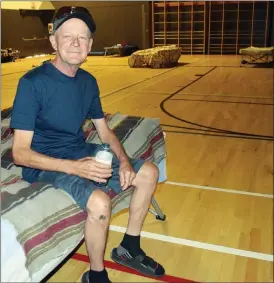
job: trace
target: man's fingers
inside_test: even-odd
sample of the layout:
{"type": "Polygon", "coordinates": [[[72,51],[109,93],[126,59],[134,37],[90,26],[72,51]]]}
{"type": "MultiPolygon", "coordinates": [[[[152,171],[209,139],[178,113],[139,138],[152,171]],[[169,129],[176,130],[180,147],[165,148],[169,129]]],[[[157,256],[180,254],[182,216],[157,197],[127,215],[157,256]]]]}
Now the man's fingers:
{"type": "Polygon", "coordinates": [[[95,160],[92,161],[94,161],[94,165],[99,168],[106,169],[108,169],[112,167],[108,164],[104,164],[106,163],[99,162],[95,160]]]}
{"type": "Polygon", "coordinates": [[[106,183],[108,181],[106,179],[98,178],[93,176],[91,179],[92,180],[96,182],[102,183],[106,183]]]}
{"type": "Polygon", "coordinates": [[[104,164],[94,161],[93,161],[87,165],[88,169],[88,170],[98,173],[112,174],[113,170],[110,165],[104,164]]]}
{"type": "Polygon", "coordinates": [[[125,182],[124,180],[123,190],[127,189],[130,183],[130,172],[128,171],[124,173],[125,177],[125,182]]]}
{"type": "Polygon", "coordinates": [[[94,159],[91,157],[85,157],[78,160],[81,161],[86,161],[94,159]]]}
{"type": "Polygon", "coordinates": [[[111,176],[113,172],[113,169],[112,168],[108,169],[92,168],[88,171],[91,171],[97,175],[101,175],[99,174],[104,175],[111,176]]]}
{"type": "Polygon", "coordinates": [[[124,172],[121,172],[120,175],[120,183],[123,190],[124,182],[125,184],[125,179],[124,172]]]}
{"type": "Polygon", "coordinates": [[[112,176],[112,172],[110,171],[95,171],[85,170],[84,174],[85,173],[87,175],[92,176],[97,178],[106,179],[110,178],[112,176]]]}
{"type": "Polygon", "coordinates": [[[107,179],[111,177],[111,174],[96,173],[95,175],[93,172],[93,175],[94,177],[107,179]]]}
{"type": "Polygon", "coordinates": [[[136,175],[135,173],[131,173],[130,180],[130,184],[131,186],[134,179],[135,179],[136,175]]]}
{"type": "Polygon", "coordinates": [[[120,181],[122,189],[122,190],[126,190],[131,184],[132,186],[132,183],[136,175],[135,172],[122,170],[120,172],[120,181]]]}
{"type": "Polygon", "coordinates": [[[129,172],[129,175],[127,179],[128,181],[126,184],[126,188],[125,189],[132,185],[133,181],[134,180],[136,176],[135,172],[129,172]]]}
{"type": "Polygon", "coordinates": [[[94,175],[94,173],[86,172],[81,176],[83,177],[90,180],[95,182],[106,183],[108,178],[109,177],[97,176],[99,175],[94,175]]]}

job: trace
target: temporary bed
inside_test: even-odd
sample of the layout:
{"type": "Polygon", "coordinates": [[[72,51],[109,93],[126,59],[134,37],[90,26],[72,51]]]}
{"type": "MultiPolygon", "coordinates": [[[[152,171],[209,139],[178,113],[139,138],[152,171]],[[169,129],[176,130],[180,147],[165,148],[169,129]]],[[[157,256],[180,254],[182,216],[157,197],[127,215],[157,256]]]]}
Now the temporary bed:
{"type": "Polygon", "coordinates": [[[243,48],[239,50],[239,54],[241,54],[242,55],[241,66],[248,63],[267,63],[273,61],[274,47],[257,47],[251,46],[247,48],[243,48]]]}
{"type": "MultiPolygon", "coordinates": [[[[10,127],[10,108],[6,111],[2,111],[1,126],[1,239],[1,282],[40,282],[74,250],[83,239],[83,228],[87,213],[80,209],[72,198],[62,190],[50,184],[38,182],[30,184],[22,179],[21,168],[14,164],[11,150],[13,137],[13,133],[10,127]]],[[[160,173],[159,182],[166,181],[166,169],[165,164],[166,154],[164,133],[161,128],[159,119],[130,116],[117,113],[113,114],[106,114],[106,121],[123,145],[129,157],[140,158],[152,162],[158,166],[160,173]]],[[[112,216],[124,209],[128,208],[134,187],[132,187],[118,195],[110,188],[108,193],[112,202],[112,216]]],[[[83,126],[86,142],[100,143],[97,132],[90,119],[83,126]]],[[[155,199],[153,199],[154,210],[149,210],[157,215],[157,219],[165,220],[165,217],[158,206],[155,199]]]]}

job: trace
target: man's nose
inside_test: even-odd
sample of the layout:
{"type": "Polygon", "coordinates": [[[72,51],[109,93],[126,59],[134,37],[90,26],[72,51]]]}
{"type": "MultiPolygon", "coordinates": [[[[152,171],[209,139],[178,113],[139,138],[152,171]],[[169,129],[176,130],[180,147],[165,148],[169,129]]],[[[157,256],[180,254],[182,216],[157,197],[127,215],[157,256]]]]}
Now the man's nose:
{"type": "Polygon", "coordinates": [[[75,46],[79,46],[80,44],[79,45],[79,41],[78,37],[73,37],[72,41],[72,45],[75,46]]]}

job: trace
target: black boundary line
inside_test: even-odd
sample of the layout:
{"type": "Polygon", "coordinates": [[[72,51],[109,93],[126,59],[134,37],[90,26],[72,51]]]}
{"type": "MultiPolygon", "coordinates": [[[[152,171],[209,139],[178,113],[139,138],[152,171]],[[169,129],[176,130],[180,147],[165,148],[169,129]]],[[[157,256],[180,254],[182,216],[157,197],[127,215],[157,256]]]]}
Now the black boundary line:
{"type": "Polygon", "coordinates": [[[231,95],[221,94],[212,94],[204,93],[206,94],[192,93],[177,93],[177,96],[182,96],[180,95],[187,96],[198,96],[215,97],[224,97],[244,99],[262,100],[269,100],[273,101],[273,99],[274,97],[267,97],[245,96],[231,95]]]}
{"type": "MultiPolygon", "coordinates": [[[[161,123],[160,126],[167,127],[171,127],[173,129],[193,130],[196,130],[192,132],[196,133],[194,132],[196,131],[198,133],[207,133],[205,132],[212,133],[216,133],[223,134],[228,136],[234,134],[224,133],[223,133],[219,131],[215,130],[201,129],[189,127],[181,126],[166,124],[161,123]]],[[[265,136],[257,135],[252,136],[255,137],[263,138],[265,136]]],[[[272,137],[268,138],[267,136],[266,140],[274,140],[274,138],[272,137]]],[[[243,136],[245,137],[247,135],[235,135],[238,136],[243,136]]]]}
{"type": "Polygon", "coordinates": [[[267,141],[273,141],[273,139],[269,139],[260,137],[261,136],[256,137],[252,137],[236,135],[226,134],[211,134],[199,132],[192,132],[194,131],[189,132],[185,131],[181,131],[169,130],[163,129],[163,132],[165,132],[179,134],[189,134],[196,135],[207,136],[211,136],[223,138],[235,138],[256,140],[267,141]]]}
{"type": "MultiPolygon", "coordinates": [[[[244,135],[233,135],[225,133],[221,133],[218,131],[202,129],[195,129],[195,131],[189,132],[183,132],[179,130],[177,131],[174,130],[177,129],[188,130],[192,130],[194,129],[190,127],[178,126],[166,124],[160,124],[160,126],[165,127],[170,127],[173,129],[171,130],[165,130],[164,128],[164,131],[168,131],[176,133],[189,133],[205,135],[211,135],[206,133],[215,133],[224,134],[221,136],[226,137],[240,137],[247,138],[248,140],[248,136],[244,135]]],[[[263,138],[263,137],[259,135],[255,135],[255,138],[259,138],[259,139],[268,141],[269,139],[270,141],[274,140],[273,138],[263,138]]]]}
{"type": "MultiPolygon", "coordinates": [[[[204,66],[194,65],[192,66],[186,66],[187,68],[191,68],[206,67],[216,67],[229,68],[233,68],[246,69],[244,70],[249,69],[272,69],[272,66],[268,67],[267,65],[267,67],[261,66],[256,66],[256,67],[249,65],[251,66],[246,66],[246,68],[243,68],[243,66],[213,66],[215,65],[209,66],[204,66]]],[[[189,64],[191,64],[190,62],[189,64]]]]}
{"type": "MultiPolygon", "coordinates": [[[[221,97],[219,96],[226,98],[247,99],[256,100],[269,100],[273,101],[273,97],[255,97],[231,95],[219,94],[207,94],[189,93],[177,93],[177,96],[194,96],[200,97],[198,96],[215,97],[221,97]]],[[[174,93],[168,93],[149,91],[138,91],[134,93],[136,94],[153,95],[162,95],[169,96],[174,93]]],[[[179,100],[181,99],[177,99],[174,98],[169,100],[179,100]]],[[[180,86],[174,86],[177,87],[182,87],[180,86]]]]}
{"type": "MultiPolygon", "coordinates": [[[[161,110],[167,115],[177,120],[200,127],[209,129],[214,130],[220,133],[236,135],[244,136],[255,137],[265,138],[273,140],[274,138],[273,136],[261,135],[246,133],[237,132],[213,127],[211,127],[196,123],[183,119],[180,118],[172,114],[166,110],[164,106],[165,102],[169,100],[178,93],[196,82],[205,76],[213,71],[218,67],[216,66],[211,69],[201,76],[200,76],[195,80],[184,86],[173,93],[168,97],[161,102],[160,105],[161,110]]],[[[193,128],[193,130],[199,130],[201,129],[193,128]]],[[[168,125],[171,126],[172,128],[172,125],[168,125]]]]}
{"type": "Polygon", "coordinates": [[[224,103],[228,103],[243,104],[250,104],[263,105],[267,105],[267,106],[271,105],[273,106],[274,104],[268,103],[263,103],[249,102],[245,102],[231,101],[227,101],[211,100],[206,100],[190,99],[179,98],[177,99],[169,99],[174,101],[177,100],[190,101],[199,102],[197,101],[204,102],[224,103]]]}

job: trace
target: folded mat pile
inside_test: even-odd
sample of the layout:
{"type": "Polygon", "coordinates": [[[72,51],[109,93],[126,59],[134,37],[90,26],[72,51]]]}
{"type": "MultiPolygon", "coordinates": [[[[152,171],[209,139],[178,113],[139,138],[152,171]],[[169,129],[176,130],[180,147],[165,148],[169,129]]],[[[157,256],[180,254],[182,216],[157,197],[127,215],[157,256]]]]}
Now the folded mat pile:
{"type": "Polygon", "coordinates": [[[168,46],[153,47],[155,48],[146,49],[137,51],[132,54],[131,55],[128,59],[128,65],[133,68],[134,67],[139,67],[160,68],[164,68],[171,67],[177,64],[178,61],[181,55],[181,48],[175,45],[166,45],[168,46]]]}
{"type": "Polygon", "coordinates": [[[274,47],[257,47],[251,46],[249,47],[240,49],[239,52],[242,55],[273,55],[274,53],[274,47]]]}

